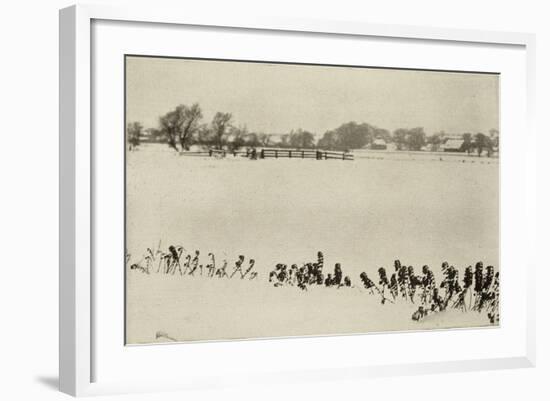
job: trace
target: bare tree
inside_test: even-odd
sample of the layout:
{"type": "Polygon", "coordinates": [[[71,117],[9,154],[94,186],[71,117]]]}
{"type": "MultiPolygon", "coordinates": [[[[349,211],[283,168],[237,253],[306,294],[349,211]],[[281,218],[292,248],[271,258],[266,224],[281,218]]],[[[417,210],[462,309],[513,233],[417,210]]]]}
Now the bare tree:
{"type": "Polygon", "coordinates": [[[271,135],[263,133],[259,133],[258,135],[258,139],[261,145],[261,146],[268,147],[271,142],[271,135]]]}
{"type": "Polygon", "coordinates": [[[227,113],[217,112],[214,117],[212,123],[213,132],[215,137],[215,141],[218,149],[222,149],[223,139],[226,134],[227,134],[230,124],[232,117],[232,113],[227,113]]]}
{"type": "Polygon", "coordinates": [[[483,150],[487,145],[487,137],[482,133],[477,133],[475,136],[475,146],[477,149],[478,157],[480,157],[483,151],[483,150]]]}
{"type": "Polygon", "coordinates": [[[179,142],[182,151],[188,147],[187,140],[199,129],[199,122],[202,117],[202,112],[197,102],[190,107],[182,104],[177,107],[160,118],[160,129],[167,138],[169,146],[177,150],[177,142],[179,142]]]}
{"type": "Polygon", "coordinates": [[[198,103],[194,103],[190,108],[184,106],[183,113],[183,119],[184,121],[181,132],[179,134],[179,138],[181,149],[188,149],[188,145],[187,142],[198,129],[199,125],[199,122],[202,117],[202,112],[200,107],[198,103]]]}
{"type": "Polygon", "coordinates": [[[231,151],[235,151],[242,147],[246,145],[246,141],[249,134],[247,127],[245,126],[233,127],[235,126],[229,127],[228,134],[232,139],[229,144],[231,151]]]}
{"type": "Polygon", "coordinates": [[[127,124],[127,141],[129,142],[130,146],[130,150],[137,147],[140,143],[140,138],[143,132],[143,126],[138,122],[132,122],[127,124]]]}
{"type": "Polygon", "coordinates": [[[184,112],[185,106],[181,105],[175,109],[160,117],[159,122],[160,127],[160,131],[166,136],[169,146],[173,148],[177,151],[177,139],[182,131],[184,122],[184,112]]]}

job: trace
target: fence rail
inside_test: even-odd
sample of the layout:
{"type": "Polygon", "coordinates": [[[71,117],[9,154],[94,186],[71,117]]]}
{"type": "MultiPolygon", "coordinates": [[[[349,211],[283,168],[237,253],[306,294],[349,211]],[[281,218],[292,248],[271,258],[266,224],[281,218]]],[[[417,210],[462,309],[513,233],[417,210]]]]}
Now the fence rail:
{"type": "Polygon", "coordinates": [[[257,151],[231,151],[216,149],[210,149],[207,151],[181,152],[180,155],[187,156],[204,156],[215,157],[238,156],[247,157],[255,159],[258,158],[262,159],[269,158],[288,158],[326,160],[354,160],[354,155],[348,152],[329,151],[310,149],[286,149],[264,148],[257,151]]]}

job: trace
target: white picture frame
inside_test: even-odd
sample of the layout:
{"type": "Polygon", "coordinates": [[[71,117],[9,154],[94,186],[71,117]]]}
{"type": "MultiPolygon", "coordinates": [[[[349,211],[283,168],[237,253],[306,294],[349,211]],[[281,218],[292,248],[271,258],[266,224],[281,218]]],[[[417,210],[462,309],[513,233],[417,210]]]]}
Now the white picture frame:
{"type": "MultiPolygon", "coordinates": [[[[535,36],[527,33],[492,32],[407,26],[370,24],[365,22],[300,20],[289,18],[245,18],[238,20],[212,15],[187,15],[183,10],[166,10],[153,7],[120,9],[106,6],[79,5],[60,10],[60,297],[60,356],[59,365],[60,391],[76,396],[112,393],[217,387],[253,381],[259,383],[270,381],[276,375],[281,381],[308,380],[326,380],[329,373],[331,377],[360,379],[379,376],[529,367],[535,365],[535,280],[520,280],[521,307],[518,311],[519,321],[504,320],[502,331],[515,328],[513,352],[494,351],[485,355],[480,352],[470,359],[417,360],[411,353],[406,362],[364,363],[359,360],[340,361],[339,365],[314,368],[306,365],[286,370],[282,361],[273,364],[272,369],[249,370],[246,380],[225,381],[223,367],[209,377],[198,371],[180,379],[176,377],[135,381],[113,375],[103,381],[95,360],[105,341],[98,340],[96,324],[103,318],[94,309],[93,295],[100,282],[93,272],[95,258],[94,235],[98,234],[95,198],[96,184],[97,154],[102,152],[101,146],[94,142],[92,126],[94,122],[93,88],[91,84],[94,65],[93,21],[111,21],[197,27],[278,33],[336,36],[345,40],[352,38],[383,38],[389,41],[407,40],[432,42],[440,44],[458,43],[465,47],[482,45],[511,46],[521,51],[516,56],[526,75],[520,85],[525,97],[518,102],[526,108],[516,122],[531,143],[535,143],[532,114],[534,110],[534,60],[535,36]]],[[[526,255],[520,268],[525,277],[534,276],[535,210],[535,149],[525,147],[516,154],[504,153],[501,182],[522,183],[521,197],[514,204],[522,208],[515,222],[524,226],[526,232],[514,233],[509,229],[501,234],[509,236],[507,243],[520,235],[523,239],[518,251],[526,255]],[[509,174],[515,164],[514,175],[509,174]]],[[[188,350],[188,358],[198,358],[202,352],[222,352],[232,355],[260,354],[269,346],[279,353],[284,341],[303,344],[315,341],[307,338],[296,340],[270,340],[240,342],[243,346],[234,343],[196,344],[188,350]]],[[[330,346],[340,347],[347,343],[359,345],[363,336],[346,336],[335,339],[319,339],[330,346]]],[[[150,358],[171,358],[170,346],[147,347],[150,358]]],[[[408,333],[410,341],[420,341],[430,333],[408,333]]],[[[492,329],[477,333],[490,341],[492,329]]],[[[133,364],[140,358],[138,351],[132,351],[133,364]]],[[[502,208],[502,217],[508,219],[510,209],[502,208]]],[[[503,149],[505,153],[508,140],[504,129],[503,149]]],[[[124,348],[123,338],[114,341],[124,348]]],[[[102,364],[109,363],[103,351],[102,364]]],[[[455,336],[453,331],[441,336],[455,336]]],[[[510,191],[510,197],[521,196],[510,191]]],[[[501,192],[501,198],[509,193],[501,192]]]]}

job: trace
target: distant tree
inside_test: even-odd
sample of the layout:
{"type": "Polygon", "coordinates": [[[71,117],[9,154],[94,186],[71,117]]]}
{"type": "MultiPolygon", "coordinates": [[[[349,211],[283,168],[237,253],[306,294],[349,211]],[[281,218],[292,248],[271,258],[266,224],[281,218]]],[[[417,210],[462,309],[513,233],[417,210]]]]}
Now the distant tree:
{"type": "Polygon", "coordinates": [[[443,130],[442,130],[435,132],[433,135],[435,141],[439,141],[438,144],[439,145],[444,143],[447,137],[447,133],[443,130]],[[439,139],[435,139],[436,136],[439,139]]]}
{"type": "Polygon", "coordinates": [[[159,122],[160,127],[160,131],[163,133],[167,140],[168,145],[177,151],[178,149],[177,145],[177,141],[182,130],[184,122],[183,118],[184,112],[184,105],[176,106],[176,109],[171,111],[160,117],[159,122]]]}
{"type": "Polygon", "coordinates": [[[257,133],[248,133],[245,138],[245,145],[251,147],[256,147],[261,146],[261,141],[260,143],[259,137],[257,133]]]}
{"type": "Polygon", "coordinates": [[[483,151],[483,150],[487,145],[487,137],[482,133],[477,133],[475,136],[475,143],[474,145],[477,150],[478,156],[479,157],[480,157],[483,151]]]}
{"type": "Polygon", "coordinates": [[[396,146],[397,151],[398,150],[403,150],[405,147],[407,143],[408,130],[403,128],[400,128],[393,131],[393,140],[396,146]]]}
{"type": "Polygon", "coordinates": [[[335,149],[338,145],[336,134],[334,131],[326,131],[322,138],[320,138],[317,144],[317,147],[323,149],[335,149]]]}
{"type": "Polygon", "coordinates": [[[421,150],[421,149],[426,143],[426,135],[422,127],[417,127],[410,129],[400,128],[395,130],[393,134],[393,139],[396,145],[397,150],[406,150],[404,149],[415,151],[421,150]]]}
{"type": "Polygon", "coordinates": [[[246,126],[241,126],[237,127],[231,126],[228,129],[228,137],[226,141],[228,146],[231,151],[236,150],[244,146],[246,146],[249,134],[246,126]]]}
{"type": "Polygon", "coordinates": [[[181,149],[188,149],[188,142],[192,137],[195,132],[197,132],[199,126],[199,122],[202,117],[202,112],[200,107],[198,103],[194,103],[191,107],[183,107],[183,123],[181,131],[179,134],[179,140],[181,149]]]}
{"type": "Polygon", "coordinates": [[[355,122],[349,122],[338,127],[335,131],[338,143],[337,147],[343,150],[354,149],[358,149],[362,148],[373,140],[373,136],[372,127],[366,123],[358,124],[355,122]]]}
{"type": "Polygon", "coordinates": [[[324,149],[333,149],[340,150],[359,149],[364,147],[371,142],[378,136],[389,136],[389,131],[374,127],[366,123],[359,124],[353,121],[343,124],[334,130],[326,131],[318,143],[318,147],[324,149]]]}
{"type": "Polygon", "coordinates": [[[271,135],[263,133],[259,133],[258,136],[258,140],[261,146],[262,146],[266,147],[270,145],[271,141],[271,135]]]}
{"type": "Polygon", "coordinates": [[[465,133],[462,135],[463,141],[463,150],[470,154],[472,147],[472,134],[470,133],[465,133]]]}
{"type": "Polygon", "coordinates": [[[377,139],[378,138],[382,139],[387,143],[392,141],[390,140],[392,140],[390,131],[386,129],[375,127],[373,127],[373,139],[377,139]]]}
{"type": "Polygon", "coordinates": [[[148,133],[149,137],[150,137],[152,142],[162,142],[164,137],[164,136],[160,129],[154,128],[149,128],[143,131],[147,133],[148,133]]]}
{"type": "Polygon", "coordinates": [[[224,139],[230,127],[230,123],[232,118],[232,113],[227,113],[217,112],[214,117],[211,124],[215,143],[218,149],[221,149],[223,144],[224,139]]]}
{"type": "Polygon", "coordinates": [[[431,151],[437,151],[439,147],[439,146],[443,141],[442,135],[440,133],[436,133],[431,135],[426,138],[426,143],[430,145],[431,149],[431,151]]]}
{"type": "Polygon", "coordinates": [[[127,139],[130,145],[130,151],[140,145],[140,137],[142,136],[143,132],[143,126],[138,122],[132,122],[127,124],[127,139]]]}
{"type": "Polygon", "coordinates": [[[492,156],[494,149],[494,140],[490,137],[482,133],[477,133],[475,137],[475,146],[477,150],[478,156],[479,158],[484,150],[488,151],[487,152],[487,156],[490,157],[492,156]]]}
{"type": "Polygon", "coordinates": [[[197,144],[204,145],[212,146],[215,142],[213,133],[211,127],[207,124],[201,124],[197,129],[195,136],[196,137],[195,141],[197,144]]]}
{"type": "Polygon", "coordinates": [[[178,151],[177,144],[179,142],[182,151],[183,150],[188,148],[188,142],[194,133],[197,132],[199,126],[199,122],[202,117],[202,112],[199,105],[196,103],[189,107],[182,104],[176,107],[175,109],[160,117],[159,122],[160,126],[160,130],[165,136],[170,147],[171,147],[178,151]]]}
{"type": "Polygon", "coordinates": [[[315,147],[315,135],[305,130],[299,129],[291,132],[289,136],[289,143],[291,147],[298,148],[311,148],[315,147]]]}
{"type": "Polygon", "coordinates": [[[281,148],[290,147],[290,134],[284,134],[280,136],[280,138],[279,142],[275,144],[278,147],[283,147],[281,148]]]}
{"type": "Polygon", "coordinates": [[[426,136],[423,127],[418,127],[409,130],[407,140],[409,149],[415,151],[421,150],[421,149],[426,143],[426,136]]]}

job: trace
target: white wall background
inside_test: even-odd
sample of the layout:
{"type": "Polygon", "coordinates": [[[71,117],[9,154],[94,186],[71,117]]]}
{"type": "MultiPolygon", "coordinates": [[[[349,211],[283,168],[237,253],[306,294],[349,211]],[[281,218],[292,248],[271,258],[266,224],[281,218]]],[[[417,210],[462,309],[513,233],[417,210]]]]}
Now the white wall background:
{"type": "MultiPolygon", "coordinates": [[[[3,1],[0,6],[0,252],[0,400],[46,400],[67,398],[56,391],[57,385],[58,191],[58,9],[70,5],[72,1],[54,0],[3,1]]],[[[373,399],[381,397],[412,400],[444,397],[445,401],[469,399],[548,399],[550,392],[547,385],[550,369],[548,296],[544,290],[550,278],[543,254],[549,238],[545,229],[549,222],[549,204],[547,151],[550,147],[546,117],[549,103],[550,77],[550,33],[549,14],[544,1],[463,0],[459,1],[425,0],[393,0],[363,1],[341,0],[323,3],[312,0],[281,0],[266,2],[241,0],[221,1],[156,1],[152,3],[159,7],[177,4],[188,9],[218,14],[243,13],[348,20],[363,20],[371,22],[530,32],[537,33],[537,116],[538,143],[526,146],[537,146],[539,170],[538,214],[540,218],[538,246],[540,263],[537,274],[538,366],[533,369],[366,380],[361,383],[339,382],[278,388],[256,388],[188,394],[174,393],[121,396],[132,400],[173,399],[205,399],[274,400],[283,397],[294,399],[373,399]]],[[[114,4],[148,3],[144,1],[98,0],[94,2],[114,4]]]]}

